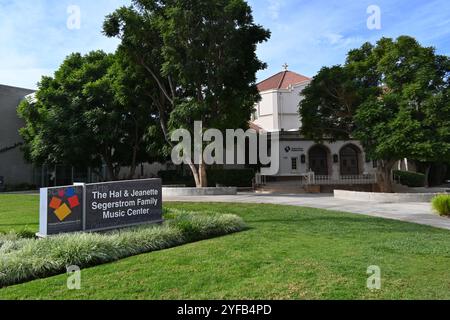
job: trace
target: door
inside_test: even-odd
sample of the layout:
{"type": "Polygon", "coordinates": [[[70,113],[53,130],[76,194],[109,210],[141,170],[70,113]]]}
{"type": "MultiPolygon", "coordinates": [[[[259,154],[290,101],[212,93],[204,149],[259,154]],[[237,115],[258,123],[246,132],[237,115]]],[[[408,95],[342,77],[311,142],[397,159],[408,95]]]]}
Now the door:
{"type": "Polygon", "coordinates": [[[312,171],[317,175],[323,176],[327,176],[329,175],[328,164],[328,153],[326,148],[322,146],[316,146],[312,148],[311,149],[309,153],[309,166],[312,171]]]}
{"type": "Polygon", "coordinates": [[[358,151],[355,147],[351,146],[347,146],[341,150],[340,156],[341,162],[341,175],[359,175],[359,165],[358,161],[359,155],[358,151]]]}

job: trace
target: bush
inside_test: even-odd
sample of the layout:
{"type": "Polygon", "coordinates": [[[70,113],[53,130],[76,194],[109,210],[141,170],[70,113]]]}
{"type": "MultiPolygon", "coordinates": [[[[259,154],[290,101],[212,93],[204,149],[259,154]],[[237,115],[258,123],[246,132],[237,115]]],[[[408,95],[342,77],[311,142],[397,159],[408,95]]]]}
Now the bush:
{"type": "MultiPolygon", "coordinates": [[[[229,187],[252,187],[252,182],[255,176],[255,173],[253,169],[243,169],[223,170],[213,169],[207,171],[208,179],[208,187],[214,187],[217,185],[221,185],[229,187]]],[[[183,176],[179,171],[173,170],[168,171],[163,171],[159,172],[159,175],[165,185],[170,185],[168,184],[177,185],[185,185],[189,187],[195,187],[195,182],[193,176],[183,176]]]]}
{"type": "Polygon", "coordinates": [[[11,192],[30,191],[34,191],[38,189],[36,185],[25,183],[21,183],[23,184],[18,184],[14,185],[8,184],[5,185],[4,192],[11,192]]]}
{"type": "Polygon", "coordinates": [[[438,195],[432,200],[432,204],[433,208],[439,215],[444,216],[450,216],[450,195],[438,195]]]}
{"type": "Polygon", "coordinates": [[[195,181],[193,177],[191,176],[183,175],[180,171],[174,170],[168,170],[164,171],[159,171],[158,176],[162,179],[163,185],[184,185],[188,187],[194,187],[195,185],[195,181]]]}
{"type": "Polygon", "coordinates": [[[394,175],[395,179],[399,181],[402,185],[405,185],[409,187],[424,187],[425,185],[425,175],[420,173],[416,173],[403,171],[394,171],[394,175]]]}
{"type": "Polygon", "coordinates": [[[84,268],[114,261],[134,255],[165,249],[193,241],[201,240],[244,230],[246,226],[241,218],[231,215],[211,215],[169,210],[166,214],[166,224],[159,226],[148,226],[122,230],[102,234],[96,233],[81,233],[60,235],[43,239],[30,239],[22,238],[17,234],[12,233],[0,236],[0,287],[21,283],[66,272],[66,266],[74,265],[84,268]]]}
{"type": "Polygon", "coordinates": [[[237,169],[233,170],[208,170],[208,184],[213,187],[219,184],[224,186],[231,187],[252,187],[252,183],[255,176],[255,173],[253,169],[237,169]]]}

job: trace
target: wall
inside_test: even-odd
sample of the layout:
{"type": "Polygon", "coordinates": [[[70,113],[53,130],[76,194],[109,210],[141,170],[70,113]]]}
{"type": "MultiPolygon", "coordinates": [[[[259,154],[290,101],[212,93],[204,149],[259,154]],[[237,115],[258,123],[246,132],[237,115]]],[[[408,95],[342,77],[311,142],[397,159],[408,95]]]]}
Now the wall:
{"type": "Polygon", "coordinates": [[[279,93],[278,105],[279,117],[279,121],[278,126],[279,130],[283,130],[288,131],[293,130],[297,130],[301,127],[301,123],[298,110],[299,108],[299,103],[305,98],[300,94],[305,88],[309,82],[306,82],[301,84],[296,85],[286,90],[280,90],[279,93]]]}
{"type": "MultiPolygon", "coordinates": [[[[284,137],[280,142],[280,170],[278,175],[285,176],[303,174],[309,171],[309,149],[317,144],[312,141],[302,140],[298,135],[296,139],[294,134],[286,133],[283,136],[289,135],[293,136],[286,141],[284,137]],[[294,172],[292,171],[291,162],[291,158],[297,158],[298,171],[294,172]],[[301,164],[301,155],[305,155],[307,163],[301,164]]],[[[329,173],[334,179],[338,179],[340,175],[340,160],[337,164],[333,162],[333,154],[339,154],[342,148],[348,144],[351,143],[358,147],[361,151],[362,147],[358,141],[338,141],[334,143],[326,143],[322,144],[329,150],[329,173]]],[[[373,162],[365,162],[365,154],[362,152],[359,161],[361,174],[366,173],[376,173],[376,168],[373,168],[373,162]]]]}
{"type": "Polygon", "coordinates": [[[399,203],[422,202],[429,202],[439,194],[427,193],[422,194],[416,193],[381,193],[361,192],[338,190],[334,190],[334,196],[336,199],[349,200],[369,202],[388,203],[399,203]]]}
{"type": "MultiPolygon", "coordinates": [[[[0,149],[6,148],[22,142],[21,138],[18,131],[23,125],[23,121],[17,117],[17,108],[21,100],[27,95],[32,93],[32,90],[12,87],[0,85],[0,149]]],[[[12,150],[0,154],[0,176],[4,176],[6,184],[33,183],[33,169],[32,165],[25,162],[23,155],[19,147],[12,150]]]]}
{"type": "Polygon", "coordinates": [[[261,101],[255,106],[256,112],[256,118],[253,122],[260,127],[270,132],[271,131],[278,130],[276,125],[277,121],[276,109],[277,107],[277,91],[268,91],[261,93],[261,101]]]}
{"type": "Polygon", "coordinates": [[[305,83],[298,84],[287,89],[274,90],[262,92],[261,95],[262,100],[255,106],[257,118],[253,120],[254,123],[267,131],[296,130],[300,128],[301,124],[298,112],[298,107],[300,102],[303,98],[300,94],[309,82],[303,82],[305,83]]]}

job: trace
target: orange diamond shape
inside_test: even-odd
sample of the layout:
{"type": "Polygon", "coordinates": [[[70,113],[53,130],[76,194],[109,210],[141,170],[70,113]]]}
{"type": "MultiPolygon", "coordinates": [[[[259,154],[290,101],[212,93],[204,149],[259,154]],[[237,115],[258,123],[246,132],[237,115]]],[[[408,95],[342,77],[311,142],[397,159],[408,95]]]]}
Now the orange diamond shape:
{"type": "Polygon", "coordinates": [[[58,197],[53,197],[50,203],[49,207],[55,210],[59,208],[60,207],[62,203],[61,199],[57,198],[58,197]]]}
{"type": "Polygon", "coordinates": [[[55,214],[58,218],[60,221],[64,221],[72,212],[69,207],[65,204],[64,204],[61,206],[56,210],[55,209],[55,214]]]}

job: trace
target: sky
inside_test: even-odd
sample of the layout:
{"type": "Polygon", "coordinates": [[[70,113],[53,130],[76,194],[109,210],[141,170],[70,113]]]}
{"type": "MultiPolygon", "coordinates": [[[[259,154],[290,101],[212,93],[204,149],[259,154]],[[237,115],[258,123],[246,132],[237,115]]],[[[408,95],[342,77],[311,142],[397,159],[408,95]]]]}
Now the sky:
{"type": "MultiPolygon", "coordinates": [[[[383,36],[396,38],[400,35],[409,35],[414,37],[425,46],[434,46],[439,54],[450,55],[450,0],[338,0],[248,0],[253,10],[255,22],[272,31],[271,39],[258,47],[258,57],[268,64],[268,68],[258,73],[258,80],[262,80],[282,70],[282,64],[287,63],[290,70],[311,77],[315,75],[323,66],[329,66],[343,63],[349,50],[360,46],[367,41],[374,43],[383,36]]],[[[92,50],[100,49],[112,53],[118,45],[118,39],[110,39],[102,35],[101,30],[104,17],[120,6],[131,4],[128,0],[0,0],[0,84],[35,89],[42,75],[52,75],[67,55],[73,52],[87,53],[92,50]]]]}

